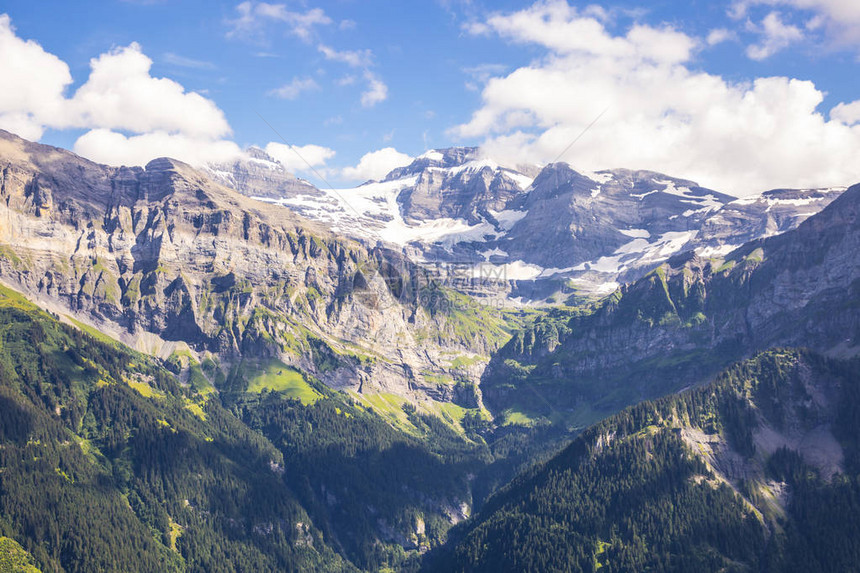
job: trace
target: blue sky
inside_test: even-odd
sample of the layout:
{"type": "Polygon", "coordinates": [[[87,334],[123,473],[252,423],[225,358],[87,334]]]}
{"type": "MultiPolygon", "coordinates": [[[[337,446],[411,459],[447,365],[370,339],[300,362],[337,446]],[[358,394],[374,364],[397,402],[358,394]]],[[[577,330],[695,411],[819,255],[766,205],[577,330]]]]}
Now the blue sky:
{"type": "MultiPolygon", "coordinates": [[[[576,3],[572,2],[335,0],[237,3],[190,0],[78,2],[4,0],[0,12],[7,14],[17,42],[32,41],[67,65],[71,80],[61,95],[68,100],[90,79],[91,59],[131,46],[151,60],[151,78],[169,78],[187,92],[196,92],[220,110],[230,130],[204,137],[261,147],[280,140],[259,116],[263,116],[291,145],[318,145],[308,158],[336,184],[362,178],[430,149],[455,145],[483,145],[506,161],[546,162],[602,108],[610,110],[590,141],[588,134],[565,160],[581,168],[649,167],[701,179],[740,194],[758,186],[836,184],[856,175],[847,158],[826,159],[838,149],[860,144],[860,110],[847,105],[860,99],[860,10],[850,7],[854,0],[755,0],[576,3]],[[787,78],[811,81],[824,98],[812,111],[800,103],[774,113],[750,108],[748,123],[762,125],[722,134],[700,116],[723,105],[728,114],[739,101],[789,101],[800,92],[787,84],[759,90],[752,88],[757,78],[787,78]],[[804,149],[777,150],[761,160],[761,173],[744,177],[720,175],[749,153],[726,151],[739,139],[785,142],[796,134],[809,149],[824,141],[824,152],[797,170],[780,177],[779,165],[794,164],[804,149]],[[660,93],[694,93],[706,78],[719,78],[708,92],[732,89],[736,92],[707,105],[695,105],[660,93]],[[563,30],[595,29],[606,42],[606,52],[567,43],[563,30]],[[548,103],[537,87],[534,97],[518,70],[531,70],[533,79],[560,78],[546,88],[571,95],[548,103]],[[672,55],[629,55],[619,42],[647,52],[654,46],[671,45],[672,55]],[[356,170],[363,155],[385,148],[393,148],[389,155],[356,170]],[[648,104],[641,109],[630,107],[629,91],[641,91],[648,104]],[[695,155],[684,156],[692,141],[705,142],[695,155]],[[846,104],[837,123],[829,112],[839,104],[846,104]],[[640,43],[630,32],[637,27],[649,32],[640,43]],[[616,131],[627,149],[616,151],[612,138],[616,131]],[[549,28],[560,30],[559,40],[545,40],[549,28]],[[556,114],[567,102],[581,112],[556,114]],[[604,85],[603,65],[616,79],[604,85]],[[783,132],[768,126],[768,122],[789,125],[783,132]],[[814,127],[804,127],[815,114],[821,117],[814,127]],[[486,81],[500,79],[491,95],[486,81]],[[487,122],[473,122],[476,113],[488,116],[487,122]]],[[[47,119],[46,111],[4,107],[0,97],[0,127],[4,127],[3,111],[39,123],[43,142],[89,152],[97,160],[106,160],[94,135],[87,146],[78,139],[92,129],[109,130],[128,138],[151,130],[105,119],[47,119]]],[[[152,122],[152,132],[184,133],[180,118],[176,124],[152,122]]],[[[16,58],[17,43],[6,43],[0,63],[16,58]]],[[[134,153],[157,153],[150,145],[134,153]]],[[[7,129],[21,124],[7,119],[7,129]]],[[[740,168],[758,171],[754,163],[740,168]]]]}

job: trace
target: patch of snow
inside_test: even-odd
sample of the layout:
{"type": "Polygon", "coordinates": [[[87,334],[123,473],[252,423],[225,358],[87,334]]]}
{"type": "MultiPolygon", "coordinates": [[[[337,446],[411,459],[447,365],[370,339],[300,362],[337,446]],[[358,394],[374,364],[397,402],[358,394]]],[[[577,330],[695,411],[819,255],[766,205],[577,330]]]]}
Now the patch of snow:
{"type": "Polygon", "coordinates": [[[557,275],[561,274],[565,274],[577,271],[584,270],[584,265],[579,265],[574,267],[560,268],[545,268],[541,274],[539,278],[548,278],[557,275]]]}
{"type": "Polygon", "coordinates": [[[489,261],[491,257],[509,257],[508,253],[502,250],[497,247],[491,250],[482,251],[477,254],[481,255],[485,260],[489,261]]]}
{"type": "Polygon", "coordinates": [[[605,184],[614,179],[614,175],[610,172],[597,172],[581,171],[580,174],[602,185],[605,184]]]}
{"type": "Polygon", "coordinates": [[[283,166],[279,163],[276,162],[258,158],[252,158],[254,157],[248,159],[249,162],[267,168],[271,170],[284,170],[283,166]]]}
{"type": "Polygon", "coordinates": [[[754,204],[759,202],[763,200],[762,196],[758,195],[756,196],[748,197],[734,200],[727,205],[736,205],[745,206],[754,204]]]}
{"type": "Polygon", "coordinates": [[[651,246],[648,240],[641,238],[636,238],[615,250],[614,254],[618,255],[621,254],[632,254],[646,252],[651,246]]]}
{"type": "Polygon", "coordinates": [[[465,171],[471,173],[481,171],[482,169],[489,168],[495,171],[501,167],[497,163],[490,159],[485,158],[467,162],[460,166],[456,167],[450,169],[451,174],[454,175],[461,173],[465,171]]]}
{"type": "Polygon", "coordinates": [[[657,256],[666,258],[680,251],[685,245],[691,241],[698,235],[698,231],[684,231],[680,232],[668,232],[660,236],[656,243],[659,247],[659,251],[657,252],[657,256]]]}
{"type": "Polygon", "coordinates": [[[659,185],[666,185],[662,192],[668,194],[684,198],[686,203],[695,204],[701,208],[698,210],[714,209],[718,209],[725,205],[712,194],[701,196],[694,194],[690,188],[686,187],[677,187],[673,181],[665,180],[655,180],[654,182],[659,185]]]}
{"type": "Polygon", "coordinates": [[[545,270],[541,267],[533,264],[529,264],[519,260],[505,265],[505,275],[508,280],[532,280],[539,277],[545,270]]]}
{"type": "Polygon", "coordinates": [[[621,261],[622,256],[613,256],[611,257],[602,257],[599,259],[585,264],[585,269],[603,273],[618,274],[627,268],[621,261]]]}
{"type": "MultiPolygon", "coordinates": [[[[460,242],[480,242],[498,236],[498,231],[489,221],[473,225],[462,219],[442,218],[410,224],[403,219],[397,199],[403,190],[416,184],[419,176],[415,175],[403,179],[380,182],[372,182],[353,189],[328,190],[321,189],[321,195],[302,195],[274,200],[266,199],[261,200],[286,206],[309,218],[329,224],[334,230],[354,236],[379,240],[400,246],[415,242],[436,243],[447,249],[460,242]]],[[[510,230],[516,222],[526,216],[526,211],[507,210],[493,213],[503,231],[510,230]]]]}
{"type": "Polygon", "coordinates": [[[703,208],[701,209],[690,210],[684,211],[681,215],[682,217],[687,218],[699,213],[702,213],[707,212],[711,210],[710,208],[703,208]]]}
{"type": "Polygon", "coordinates": [[[691,191],[689,188],[685,187],[678,188],[673,181],[665,180],[655,180],[654,183],[661,185],[665,185],[665,189],[661,190],[664,193],[687,198],[691,196],[691,191]]]}
{"type": "Polygon", "coordinates": [[[498,221],[501,229],[505,231],[512,229],[514,225],[525,217],[528,213],[528,211],[506,210],[497,212],[490,210],[490,214],[498,221]]]}
{"type": "Polygon", "coordinates": [[[612,256],[605,256],[593,261],[588,262],[568,270],[575,271],[583,271],[588,270],[602,273],[619,274],[633,267],[649,266],[662,262],[683,249],[691,240],[697,236],[698,231],[685,231],[683,232],[670,232],[662,234],[655,240],[649,241],[644,238],[636,238],[616,249],[612,256]]]}
{"type": "Polygon", "coordinates": [[[461,242],[482,241],[488,235],[495,238],[496,234],[493,226],[488,223],[482,223],[475,225],[469,225],[467,221],[460,219],[442,218],[424,222],[413,226],[408,225],[399,217],[393,221],[386,223],[378,234],[381,239],[387,242],[403,246],[412,242],[436,243],[448,247],[461,242]]]}
{"type": "Polygon", "coordinates": [[[596,281],[582,278],[571,278],[570,283],[577,289],[585,292],[602,296],[606,296],[616,291],[621,286],[617,281],[597,282],[596,281]]]}
{"type": "Polygon", "coordinates": [[[519,260],[509,263],[497,265],[486,263],[479,263],[463,270],[469,273],[469,278],[475,280],[501,282],[515,280],[524,281],[533,280],[541,275],[544,270],[542,267],[519,260]]]}
{"type": "Polygon", "coordinates": [[[608,295],[613,293],[621,286],[620,283],[614,281],[610,281],[599,284],[594,287],[593,292],[602,295],[608,295]]]}
{"type": "Polygon", "coordinates": [[[699,256],[707,258],[718,257],[722,257],[737,249],[739,245],[726,244],[726,245],[703,247],[696,248],[696,252],[699,256]]]}
{"type": "Polygon", "coordinates": [[[504,175],[515,182],[520,189],[524,191],[530,188],[534,181],[534,178],[525,175],[517,172],[503,171],[504,175]]]}
{"type": "Polygon", "coordinates": [[[427,159],[433,161],[444,161],[444,155],[438,151],[434,150],[429,150],[417,158],[422,159],[427,159]]]}
{"type": "Polygon", "coordinates": [[[810,205],[816,203],[821,200],[816,198],[794,199],[768,198],[769,210],[774,206],[781,205],[786,205],[797,206],[797,207],[810,205]]]}
{"type": "Polygon", "coordinates": [[[650,232],[644,229],[635,229],[631,228],[626,230],[619,230],[619,232],[626,236],[633,238],[642,238],[647,239],[651,236],[650,232]]]}
{"type": "Polygon", "coordinates": [[[203,170],[207,172],[214,177],[218,178],[218,179],[231,181],[234,177],[232,172],[221,170],[214,169],[210,166],[204,166],[203,170]]]}
{"type": "Polygon", "coordinates": [[[629,196],[639,199],[640,201],[644,199],[644,198],[648,196],[659,192],[658,190],[654,190],[641,194],[632,194],[629,196]]]}

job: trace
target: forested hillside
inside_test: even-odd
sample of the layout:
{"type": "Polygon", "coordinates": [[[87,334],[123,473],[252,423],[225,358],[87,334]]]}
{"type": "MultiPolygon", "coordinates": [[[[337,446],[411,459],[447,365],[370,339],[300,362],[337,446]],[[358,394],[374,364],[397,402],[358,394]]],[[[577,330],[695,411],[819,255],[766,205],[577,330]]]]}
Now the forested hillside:
{"type": "Polygon", "coordinates": [[[315,397],[306,403],[277,391],[246,392],[248,381],[239,373],[224,382],[223,396],[207,384],[200,365],[194,365],[190,381],[184,385],[154,359],[63,324],[5,288],[0,303],[0,534],[30,553],[35,564],[43,571],[318,571],[417,567],[419,554],[442,542],[451,523],[466,518],[472,505],[466,476],[479,472],[490,460],[487,448],[465,438],[437,418],[404,407],[404,429],[395,428],[370,408],[365,408],[311,380],[303,386],[315,397]]]}
{"type": "Polygon", "coordinates": [[[856,422],[860,407],[860,363],[831,360],[806,351],[774,350],[733,366],[706,387],[635,406],[588,429],[561,454],[521,476],[492,499],[477,518],[455,534],[458,541],[450,553],[428,563],[429,571],[853,571],[860,557],[860,436],[856,422]]]}

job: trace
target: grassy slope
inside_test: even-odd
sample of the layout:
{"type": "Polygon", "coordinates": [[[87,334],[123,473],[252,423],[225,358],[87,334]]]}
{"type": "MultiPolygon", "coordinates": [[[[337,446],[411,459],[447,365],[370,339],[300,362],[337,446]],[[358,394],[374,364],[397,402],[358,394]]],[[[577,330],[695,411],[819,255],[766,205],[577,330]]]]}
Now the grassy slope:
{"type": "Polygon", "coordinates": [[[14,540],[6,537],[0,537],[0,570],[4,573],[40,573],[33,563],[32,557],[14,540]]]}
{"type": "Polygon", "coordinates": [[[309,384],[301,373],[277,360],[272,360],[260,365],[256,374],[250,379],[247,392],[258,394],[266,390],[282,393],[287,396],[300,400],[305,405],[312,404],[323,396],[309,384]]]}

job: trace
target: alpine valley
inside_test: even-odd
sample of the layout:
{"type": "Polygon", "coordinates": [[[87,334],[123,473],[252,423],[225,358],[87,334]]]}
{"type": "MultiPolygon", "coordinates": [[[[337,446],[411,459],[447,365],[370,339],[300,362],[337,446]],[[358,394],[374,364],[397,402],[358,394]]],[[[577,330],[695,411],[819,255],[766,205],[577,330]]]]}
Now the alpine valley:
{"type": "Polygon", "coordinates": [[[14,571],[224,571],[850,571],[860,559],[860,187],[772,190],[741,199],[666,174],[618,169],[586,174],[567,164],[501,165],[476,148],[438,149],[355,189],[331,189],[299,179],[259,148],[249,148],[239,160],[196,168],[164,157],[141,168],[108,167],[0,130],[0,569],[14,571]]]}

